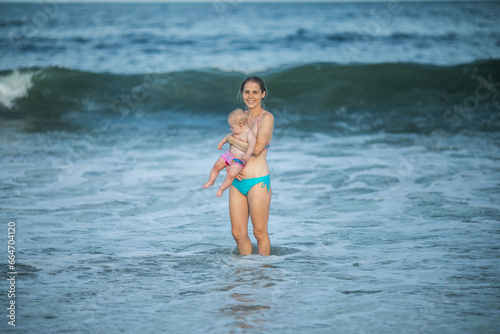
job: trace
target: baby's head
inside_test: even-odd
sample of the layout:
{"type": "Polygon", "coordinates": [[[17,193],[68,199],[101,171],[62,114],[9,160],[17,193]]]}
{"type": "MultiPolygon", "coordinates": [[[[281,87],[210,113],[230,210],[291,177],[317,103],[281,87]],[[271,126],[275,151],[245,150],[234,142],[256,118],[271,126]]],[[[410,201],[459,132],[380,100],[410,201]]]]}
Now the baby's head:
{"type": "Polygon", "coordinates": [[[233,110],[228,116],[228,123],[231,128],[231,130],[234,134],[238,135],[244,132],[248,129],[248,119],[247,114],[241,109],[240,108],[233,110]]]}

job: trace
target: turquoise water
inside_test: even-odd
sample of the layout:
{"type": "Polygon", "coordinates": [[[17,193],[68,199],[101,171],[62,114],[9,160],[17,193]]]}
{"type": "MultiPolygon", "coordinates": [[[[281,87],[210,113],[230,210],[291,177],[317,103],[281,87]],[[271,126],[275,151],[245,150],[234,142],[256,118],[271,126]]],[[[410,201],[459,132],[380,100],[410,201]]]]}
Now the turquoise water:
{"type": "Polygon", "coordinates": [[[56,132],[43,135],[62,144],[46,146],[37,134],[3,133],[3,158],[2,215],[16,221],[18,254],[18,328],[26,332],[185,332],[323,332],[335,329],[340,332],[417,333],[496,332],[498,326],[499,213],[497,175],[498,138],[460,135],[443,142],[439,150],[421,148],[419,161],[411,159],[406,143],[418,141],[423,135],[381,135],[335,137],[278,128],[269,156],[274,194],[269,228],[273,255],[238,257],[228,222],[227,194],[220,200],[213,192],[200,189],[217,152],[209,152],[214,136],[181,129],[165,137],[162,123],[143,120],[132,125],[111,127],[102,143],[67,164],[61,163],[61,153],[81,147],[80,136],[56,132]],[[400,161],[414,161],[414,170],[408,170],[400,161]],[[188,135],[195,143],[181,140],[188,135]],[[290,154],[298,145],[302,149],[290,154]]]}
{"type": "MultiPolygon", "coordinates": [[[[499,60],[498,3],[400,3],[402,9],[368,33],[365,29],[376,14],[390,9],[387,4],[294,4],[259,6],[234,2],[218,2],[204,5],[112,5],[66,4],[48,9],[45,4],[0,5],[0,49],[4,52],[0,64],[0,195],[1,245],[8,246],[7,222],[16,223],[16,329],[7,324],[7,296],[0,297],[1,332],[48,333],[498,333],[500,322],[500,210],[499,60]],[[269,229],[272,246],[271,256],[239,256],[230,230],[227,196],[215,197],[215,189],[201,189],[218,154],[216,144],[227,132],[226,114],[241,104],[235,97],[239,81],[254,72],[265,77],[270,92],[266,108],[276,116],[275,131],[268,156],[273,193],[269,229]],[[20,32],[40,10],[51,18],[30,36],[20,32]],[[243,18],[259,23],[253,31],[243,18]],[[342,50],[360,49],[346,58],[342,50]]],[[[1,265],[6,276],[8,271],[6,254],[1,265]]]]}

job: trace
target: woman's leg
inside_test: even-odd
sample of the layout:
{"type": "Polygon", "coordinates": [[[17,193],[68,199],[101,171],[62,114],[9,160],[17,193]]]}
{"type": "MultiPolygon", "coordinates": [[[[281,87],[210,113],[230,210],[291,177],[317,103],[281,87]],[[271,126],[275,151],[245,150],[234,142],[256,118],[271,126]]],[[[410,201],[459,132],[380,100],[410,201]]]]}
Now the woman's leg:
{"type": "Polygon", "coordinates": [[[254,235],[256,237],[258,244],[258,250],[260,255],[270,255],[271,248],[270,241],[268,234],[268,223],[271,198],[271,190],[268,191],[268,186],[262,187],[260,183],[251,188],[247,195],[250,217],[253,225],[254,235]]]}
{"type": "Polygon", "coordinates": [[[242,194],[233,186],[231,186],[229,192],[229,207],[233,238],[235,239],[240,255],[246,255],[251,254],[252,250],[252,245],[250,240],[248,236],[248,218],[249,218],[247,197],[242,194]]]}
{"type": "Polygon", "coordinates": [[[209,177],[209,181],[204,184],[203,187],[204,189],[208,188],[214,184],[221,170],[226,167],[225,160],[221,158],[223,157],[219,157],[219,158],[214,165],[210,173],[209,177]]]}

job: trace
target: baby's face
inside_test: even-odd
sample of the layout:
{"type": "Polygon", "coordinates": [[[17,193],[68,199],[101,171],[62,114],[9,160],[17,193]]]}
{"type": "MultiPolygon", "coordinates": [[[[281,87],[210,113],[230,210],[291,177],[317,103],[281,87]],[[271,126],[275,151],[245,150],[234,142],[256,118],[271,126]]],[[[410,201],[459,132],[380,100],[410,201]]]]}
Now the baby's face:
{"type": "Polygon", "coordinates": [[[236,123],[231,120],[228,121],[230,122],[228,122],[231,129],[231,132],[235,134],[235,135],[239,135],[239,134],[243,133],[243,125],[239,124],[236,123]]]}

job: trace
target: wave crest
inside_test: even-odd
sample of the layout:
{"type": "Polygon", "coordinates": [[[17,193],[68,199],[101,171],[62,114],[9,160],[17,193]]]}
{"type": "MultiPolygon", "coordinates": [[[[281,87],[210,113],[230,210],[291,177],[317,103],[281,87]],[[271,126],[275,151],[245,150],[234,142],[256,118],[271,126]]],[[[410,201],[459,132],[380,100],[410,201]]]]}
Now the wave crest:
{"type": "MultiPolygon", "coordinates": [[[[264,78],[268,87],[268,97],[265,101],[268,109],[294,116],[286,120],[291,125],[300,119],[300,126],[339,129],[343,131],[395,131],[400,132],[427,131],[441,125],[457,128],[457,121],[463,123],[477,118],[470,127],[485,130],[500,129],[498,114],[498,96],[500,73],[500,60],[489,60],[481,62],[452,66],[400,63],[339,65],[330,63],[316,63],[267,70],[258,74],[264,78]]],[[[58,118],[69,113],[125,116],[134,112],[148,113],[178,111],[196,116],[209,112],[226,113],[240,103],[236,98],[239,85],[248,73],[214,69],[128,75],[86,72],[54,67],[38,69],[24,69],[0,73],[0,102],[11,112],[40,119],[58,118]]]]}
{"type": "Polygon", "coordinates": [[[0,105],[10,110],[14,104],[15,100],[25,97],[33,85],[32,79],[36,72],[36,71],[23,72],[16,70],[4,75],[0,75],[0,105]]]}

